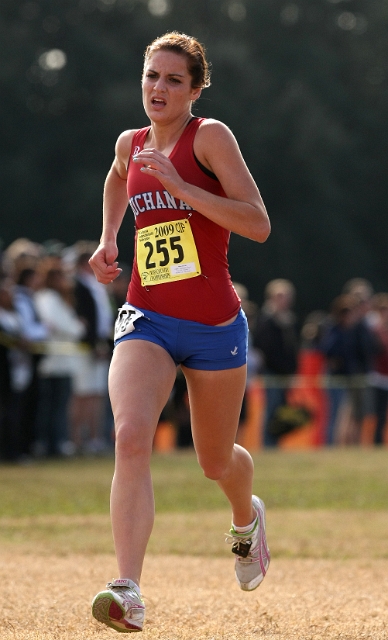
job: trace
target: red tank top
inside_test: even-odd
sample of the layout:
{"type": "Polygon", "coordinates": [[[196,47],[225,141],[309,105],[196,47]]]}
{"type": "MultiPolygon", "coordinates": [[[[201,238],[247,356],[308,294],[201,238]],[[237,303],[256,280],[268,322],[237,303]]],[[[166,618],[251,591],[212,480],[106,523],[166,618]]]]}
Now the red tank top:
{"type": "MultiPolygon", "coordinates": [[[[171,196],[157,179],[143,174],[140,170],[140,166],[130,161],[128,169],[127,186],[129,201],[135,217],[135,251],[132,275],[127,294],[127,301],[135,306],[177,318],[189,320],[211,325],[223,323],[239,312],[240,302],[230,278],[227,256],[230,232],[213,222],[178,199],[171,196]],[[187,219],[190,225],[197,251],[200,267],[200,275],[184,279],[143,286],[138,267],[136,241],[140,230],[155,225],[177,221],[187,219]]],[[[184,180],[218,196],[226,197],[217,178],[199,166],[194,154],[193,147],[194,138],[203,118],[193,118],[188,124],[175,146],[169,157],[179,174],[184,180]]],[[[150,126],[137,131],[134,135],[130,158],[142,149],[150,126]]],[[[154,253],[152,259],[169,260],[170,256],[162,249],[161,257],[154,253]]],[[[170,252],[176,256],[176,252],[170,252]]]]}

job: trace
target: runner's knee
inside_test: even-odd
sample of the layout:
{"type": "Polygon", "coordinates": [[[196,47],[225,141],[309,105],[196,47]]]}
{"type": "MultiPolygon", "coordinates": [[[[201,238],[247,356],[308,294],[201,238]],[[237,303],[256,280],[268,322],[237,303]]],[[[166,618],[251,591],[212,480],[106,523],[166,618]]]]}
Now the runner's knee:
{"type": "Polygon", "coordinates": [[[229,464],[230,458],[226,458],[208,459],[199,457],[198,460],[201,467],[206,478],[217,481],[221,479],[224,475],[228,468],[229,464]]]}
{"type": "Polygon", "coordinates": [[[152,438],[143,435],[150,430],[145,427],[147,426],[138,424],[134,426],[127,424],[116,427],[115,442],[116,455],[124,456],[130,458],[150,457],[152,452],[152,438]]]}

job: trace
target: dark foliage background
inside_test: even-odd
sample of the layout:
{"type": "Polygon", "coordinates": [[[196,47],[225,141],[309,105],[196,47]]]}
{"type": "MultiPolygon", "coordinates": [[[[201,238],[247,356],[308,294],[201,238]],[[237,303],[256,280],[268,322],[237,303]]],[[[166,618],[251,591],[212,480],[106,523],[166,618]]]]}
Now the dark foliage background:
{"type": "MultiPolygon", "coordinates": [[[[140,79],[144,47],[156,36],[173,28],[193,34],[205,44],[213,69],[213,83],[195,107],[195,114],[220,118],[232,128],[264,197],[274,227],[269,240],[262,246],[233,235],[231,242],[230,257],[232,277],[248,286],[251,297],[260,303],[266,282],[275,277],[291,278],[298,290],[298,310],[302,315],[315,308],[326,308],[348,278],[358,276],[369,278],[376,290],[388,290],[387,272],[388,120],[387,66],[388,62],[388,0],[170,0],[1,0],[0,11],[1,222],[0,233],[4,247],[22,235],[40,243],[53,237],[70,245],[78,239],[98,239],[101,225],[101,198],[104,179],[113,157],[115,140],[122,130],[148,124],[141,105],[140,79]]],[[[132,214],[128,212],[119,239],[122,260],[131,261],[133,232],[132,214]]]]}

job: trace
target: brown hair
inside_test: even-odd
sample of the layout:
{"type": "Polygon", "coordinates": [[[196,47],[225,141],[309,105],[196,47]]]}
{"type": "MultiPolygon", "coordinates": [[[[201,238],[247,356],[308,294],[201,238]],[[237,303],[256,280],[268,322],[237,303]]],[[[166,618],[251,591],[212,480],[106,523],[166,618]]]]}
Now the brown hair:
{"type": "Polygon", "coordinates": [[[186,57],[188,70],[192,78],[192,88],[205,88],[210,86],[210,69],[206,57],[204,47],[195,38],[173,30],[157,38],[149,44],[144,53],[144,62],[146,63],[151,56],[156,52],[160,50],[168,50],[186,57]]]}
{"type": "Polygon", "coordinates": [[[285,294],[293,301],[295,297],[295,288],[291,281],[281,278],[272,280],[266,285],[265,292],[265,296],[267,299],[277,295],[279,293],[285,294]]]}
{"type": "Polygon", "coordinates": [[[334,299],[331,304],[331,312],[333,317],[336,321],[340,321],[346,313],[351,313],[358,306],[359,301],[355,295],[349,294],[341,294],[334,299]]]}

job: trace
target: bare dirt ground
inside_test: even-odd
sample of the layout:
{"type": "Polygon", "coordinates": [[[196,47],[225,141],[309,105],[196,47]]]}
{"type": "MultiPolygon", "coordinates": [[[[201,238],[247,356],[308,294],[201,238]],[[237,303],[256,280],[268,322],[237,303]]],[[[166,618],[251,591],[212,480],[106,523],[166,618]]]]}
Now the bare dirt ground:
{"type": "MultiPolygon", "coordinates": [[[[211,558],[162,555],[147,555],[142,586],[147,608],[147,620],[143,633],[135,636],[147,640],[338,640],[357,640],[361,639],[388,640],[388,559],[373,559],[367,553],[360,559],[346,559],[338,562],[332,559],[274,559],[264,583],[253,593],[242,593],[233,579],[233,558],[211,558]]],[[[3,549],[0,553],[0,599],[1,605],[0,640],[93,640],[118,637],[117,633],[92,620],[90,613],[90,600],[116,573],[115,556],[98,554],[79,555],[69,554],[60,555],[21,553],[3,549]]]]}

